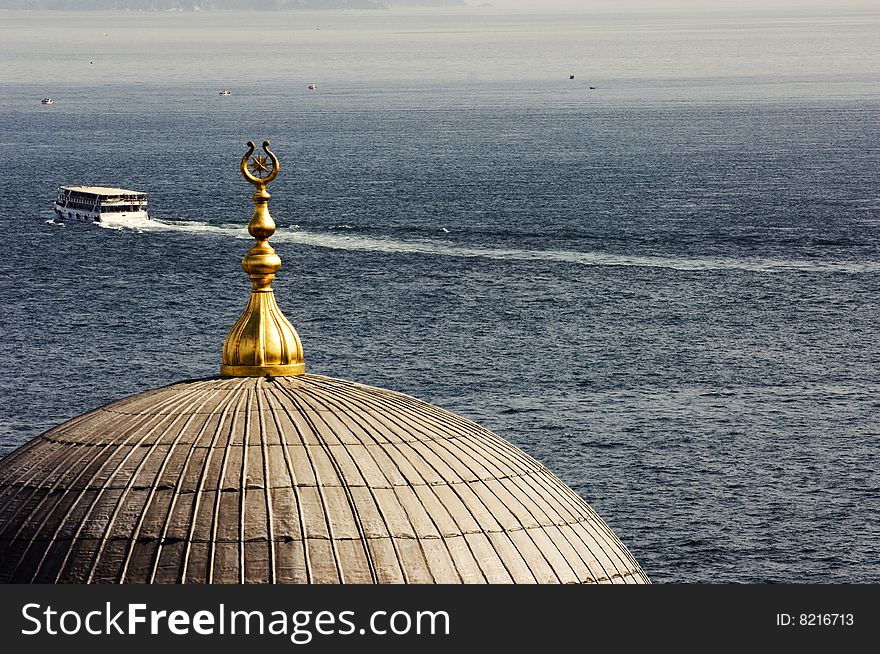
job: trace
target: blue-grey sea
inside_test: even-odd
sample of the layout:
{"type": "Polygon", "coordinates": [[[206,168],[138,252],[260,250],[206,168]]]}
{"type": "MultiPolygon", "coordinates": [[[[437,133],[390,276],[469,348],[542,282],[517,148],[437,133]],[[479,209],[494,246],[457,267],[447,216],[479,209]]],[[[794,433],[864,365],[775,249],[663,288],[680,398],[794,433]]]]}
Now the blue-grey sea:
{"type": "Polygon", "coordinates": [[[279,303],[302,337],[309,371],[403,391],[476,420],[537,457],[581,494],[615,530],[655,582],[880,582],[880,53],[880,9],[845,10],[829,2],[829,8],[677,11],[506,12],[488,7],[417,11],[126,13],[0,12],[0,147],[6,162],[0,185],[0,455],[54,425],[114,399],[175,381],[218,374],[222,340],[244,306],[250,286],[239,264],[247,249],[251,190],[237,168],[247,140],[270,139],[282,165],[269,206],[279,227],[273,242],[284,263],[274,286],[279,303]],[[59,184],[107,184],[149,192],[153,221],[128,227],[54,223],[51,204],[59,184]]]}

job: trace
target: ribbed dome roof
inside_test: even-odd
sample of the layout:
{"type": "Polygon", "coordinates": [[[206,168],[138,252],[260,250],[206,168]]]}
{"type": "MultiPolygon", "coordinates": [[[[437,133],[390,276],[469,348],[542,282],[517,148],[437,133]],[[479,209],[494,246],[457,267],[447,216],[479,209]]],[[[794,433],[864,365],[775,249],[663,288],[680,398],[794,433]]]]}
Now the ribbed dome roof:
{"type": "Polygon", "coordinates": [[[126,398],[59,425],[0,461],[0,580],[16,582],[410,583],[575,582],[646,583],[646,575],[614,533],[578,495],[529,455],[471,421],[403,394],[310,374],[295,377],[211,379],[181,383],[126,398]]]}

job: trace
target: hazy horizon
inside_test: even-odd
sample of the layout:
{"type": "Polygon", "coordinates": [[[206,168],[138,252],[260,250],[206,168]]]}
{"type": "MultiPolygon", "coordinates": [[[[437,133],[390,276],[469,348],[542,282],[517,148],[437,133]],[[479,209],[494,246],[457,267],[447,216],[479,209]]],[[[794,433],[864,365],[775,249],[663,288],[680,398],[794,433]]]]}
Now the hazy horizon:
{"type": "MultiPolygon", "coordinates": [[[[566,11],[577,12],[598,11],[615,13],[619,12],[642,11],[660,12],[685,10],[704,11],[745,9],[750,10],[786,10],[790,9],[809,10],[825,9],[829,11],[860,9],[878,9],[876,0],[841,0],[831,3],[826,0],[545,0],[466,0],[463,6],[451,6],[442,8],[449,10],[478,8],[517,11],[552,12],[566,11]]],[[[78,0],[54,0],[52,8],[70,11],[91,11],[83,8],[78,0]]],[[[377,2],[396,8],[413,9],[438,9],[430,6],[407,6],[408,0],[377,0],[377,2]]],[[[0,0],[0,9],[6,9],[19,3],[0,0]]],[[[308,8],[303,11],[340,11],[333,8],[323,9],[308,8]]]]}
{"type": "MultiPolygon", "coordinates": [[[[490,4],[498,8],[533,10],[590,10],[594,9],[627,10],[711,9],[762,8],[821,8],[834,9],[854,7],[877,7],[876,0],[839,0],[830,3],[826,0],[550,0],[545,2],[533,0],[491,0],[490,4]]],[[[480,2],[471,1],[467,3],[472,6],[483,4],[480,2]]]]}

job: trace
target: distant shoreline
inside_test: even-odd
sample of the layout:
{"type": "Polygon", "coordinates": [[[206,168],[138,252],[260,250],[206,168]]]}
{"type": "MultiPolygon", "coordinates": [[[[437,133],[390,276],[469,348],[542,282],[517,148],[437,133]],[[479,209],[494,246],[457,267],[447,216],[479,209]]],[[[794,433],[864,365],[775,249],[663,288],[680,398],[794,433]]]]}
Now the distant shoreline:
{"type": "Polygon", "coordinates": [[[89,12],[94,11],[132,11],[144,13],[193,13],[227,11],[258,11],[262,12],[295,11],[381,10],[401,8],[440,8],[467,7],[468,3],[463,0],[276,0],[269,2],[258,0],[195,0],[185,3],[174,0],[94,0],[83,2],[77,2],[76,6],[57,0],[0,0],[0,12],[9,10],[89,12]]]}

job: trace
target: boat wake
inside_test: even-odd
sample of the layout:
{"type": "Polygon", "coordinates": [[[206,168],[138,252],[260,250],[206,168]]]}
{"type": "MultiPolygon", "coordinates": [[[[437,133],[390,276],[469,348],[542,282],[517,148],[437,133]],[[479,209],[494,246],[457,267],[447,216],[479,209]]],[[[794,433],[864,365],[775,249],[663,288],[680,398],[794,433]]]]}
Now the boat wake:
{"type": "Polygon", "coordinates": [[[117,220],[110,218],[103,217],[101,222],[95,224],[104,229],[120,231],[129,230],[141,233],[156,232],[174,232],[224,236],[245,239],[251,238],[248,233],[246,226],[238,225],[213,225],[200,221],[149,219],[136,219],[128,218],[117,220]]]}
{"type": "Polygon", "coordinates": [[[744,259],[717,257],[705,258],[692,258],[640,255],[624,255],[593,251],[585,252],[569,250],[534,250],[456,245],[445,242],[426,240],[403,240],[369,237],[347,234],[281,230],[272,238],[276,242],[289,242],[334,249],[371,252],[482,258],[500,260],[544,261],[596,266],[665,268],[686,271],[737,270],[766,273],[795,271],[814,272],[880,273],[880,262],[861,262],[773,259],[744,259]]]}
{"type": "MultiPolygon", "coordinates": [[[[535,250],[459,245],[430,239],[410,240],[364,236],[332,228],[327,232],[303,230],[294,226],[278,229],[271,241],[276,244],[288,243],[339,250],[431,256],[471,257],[498,260],[543,261],[593,266],[624,267],[648,267],[690,271],[735,270],[762,273],[802,271],[830,273],[839,272],[856,274],[880,272],[880,262],[868,261],[803,260],[766,258],[686,257],[614,254],[599,251],[547,250],[535,250]]],[[[171,221],[154,219],[150,220],[97,223],[102,227],[109,229],[131,229],[141,232],[179,232],[250,240],[246,225],[213,225],[198,221],[171,221]]]]}

